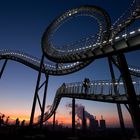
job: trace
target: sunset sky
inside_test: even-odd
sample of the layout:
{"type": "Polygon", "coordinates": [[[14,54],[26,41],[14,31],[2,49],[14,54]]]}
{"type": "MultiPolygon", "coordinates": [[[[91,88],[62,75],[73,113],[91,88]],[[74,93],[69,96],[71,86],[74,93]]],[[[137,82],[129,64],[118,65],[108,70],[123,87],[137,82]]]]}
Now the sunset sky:
{"type": "MultiPolygon", "coordinates": [[[[2,0],[0,3],[0,49],[20,50],[21,51],[30,54],[39,58],[41,58],[42,53],[41,46],[41,38],[43,33],[48,26],[52,21],[54,19],[66,11],[72,8],[77,7],[84,5],[96,5],[101,7],[105,9],[109,14],[113,24],[130,4],[133,0],[19,0],[2,0]]],[[[15,118],[19,117],[21,121],[24,119],[29,120],[33,99],[37,77],[38,72],[17,62],[12,61],[8,61],[6,68],[2,77],[0,81],[0,112],[1,112],[8,116],[8,114],[11,118],[15,118]]],[[[90,80],[105,80],[110,79],[110,76],[107,59],[104,58],[96,60],[91,64],[85,68],[75,73],[63,76],[50,76],[49,81],[46,104],[46,111],[47,109],[47,105],[51,105],[53,101],[56,91],[60,85],[64,82],[68,83],[82,81],[86,77],[90,78],[90,80]]],[[[87,111],[98,119],[100,119],[102,114],[106,122],[108,127],[118,127],[119,123],[117,111],[116,104],[97,102],[93,101],[79,100],[77,98],[76,102],[83,105],[87,111]]],[[[70,108],[66,108],[66,103],[71,103],[71,99],[67,98],[63,98],[61,101],[57,111],[56,118],[60,123],[70,124],[71,122],[70,108]]],[[[74,30],[77,28],[82,30],[84,25],[82,23],[77,25],[73,25],[67,30],[67,34],[59,35],[58,39],[59,42],[67,40],[66,38],[71,39],[71,34],[74,34],[74,30]]],[[[135,52],[127,53],[126,55],[128,63],[136,66],[140,66],[139,57],[139,51],[135,52]]],[[[126,108],[122,105],[123,112],[125,123],[128,127],[132,126],[130,116],[126,108]]],[[[94,30],[97,28],[93,26],[85,26],[84,30],[94,30]]],[[[37,103],[37,108],[35,116],[36,118],[39,114],[39,107],[37,103]]],[[[1,67],[4,61],[1,61],[0,65],[1,67]]],[[[41,90],[39,95],[42,96],[41,90]]],[[[93,23],[91,21],[90,25],[93,23]]]]}

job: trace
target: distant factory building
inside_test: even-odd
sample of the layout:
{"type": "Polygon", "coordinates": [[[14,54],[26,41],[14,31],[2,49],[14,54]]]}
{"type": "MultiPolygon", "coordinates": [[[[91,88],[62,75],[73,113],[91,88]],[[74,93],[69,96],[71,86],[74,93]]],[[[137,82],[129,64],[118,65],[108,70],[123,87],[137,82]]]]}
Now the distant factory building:
{"type": "Polygon", "coordinates": [[[106,129],[106,121],[104,120],[102,115],[101,114],[100,126],[101,129],[106,129]]]}
{"type": "Polygon", "coordinates": [[[92,118],[89,118],[89,129],[94,130],[98,128],[99,128],[99,124],[97,119],[96,121],[96,117],[92,118]]]}

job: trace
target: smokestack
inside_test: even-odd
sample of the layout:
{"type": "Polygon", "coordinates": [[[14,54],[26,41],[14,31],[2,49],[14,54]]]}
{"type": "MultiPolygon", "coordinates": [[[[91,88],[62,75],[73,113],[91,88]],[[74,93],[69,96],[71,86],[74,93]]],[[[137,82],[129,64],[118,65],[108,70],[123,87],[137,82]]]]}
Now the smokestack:
{"type": "Polygon", "coordinates": [[[86,129],[86,123],[85,110],[83,106],[83,115],[82,124],[82,128],[84,132],[86,129]]]}
{"type": "Polygon", "coordinates": [[[96,130],[99,126],[98,120],[96,119],[96,115],[94,121],[95,119],[95,128],[96,130]]]}
{"type": "Polygon", "coordinates": [[[96,120],[96,115],[94,118],[90,117],[89,120],[89,127],[91,130],[95,130],[99,127],[98,120],[96,120]]]}
{"type": "Polygon", "coordinates": [[[106,121],[104,120],[102,115],[101,114],[100,126],[101,129],[106,129],[106,121]]]}
{"type": "MultiPolygon", "coordinates": [[[[86,125],[86,119],[88,118],[90,120],[94,120],[94,116],[88,112],[86,111],[84,106],[80,104],[75,104],[75,115],[77,115],[77,116],[81,121],[82,119],[82,126],[85,125],[86,125]],[[83,120],[84,120],[84,121],[83,122],[83,120]],[[85,124],[84,125],[84,123],[85,123],[85,124]]],[[[69,103],[65,105],[67,106],[65,107],[72,108],[72,104],[70,103],[69,103]]],[[[71,114],[72,114],[71,110],[70,113],[71,114]]]]}

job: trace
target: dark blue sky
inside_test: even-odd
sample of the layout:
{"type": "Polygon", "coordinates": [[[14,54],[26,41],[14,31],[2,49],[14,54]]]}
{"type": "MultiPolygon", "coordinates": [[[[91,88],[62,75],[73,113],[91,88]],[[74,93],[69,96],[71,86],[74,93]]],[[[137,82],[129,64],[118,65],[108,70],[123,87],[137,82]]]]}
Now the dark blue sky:
{"type": "MultiPolygon", "coordinates": [[[[41,38],[43,33],[50,23],[57,17],[66,11],[72,8],[78,7],[84,5],[94,5],[99,6],[105,9],[109,14],[111,18],[113,24],[118,18],[128,7],[133,0],[22,0],[18,1],[14,0],[1,0],[0,3],[0,49],[4,49],[19,50],[40,58],[42,53],[41,48],[41,38]]],[[[22,111],[29,115],[30,115],[33,94],[34,94],[36,80],[37,76],[37,72],[18,63],[10,61],[7,66],[4,74],[0,82],[0,87],[2,92],[0,94],[0,110],[4,111],[5,114],[8,113],[8,109],[10,109],[10,113],[14,113],[22,111]]],[[[110,79],[110,76],[108,66],[106,59],[95,60],[91,65],[80,71],[73,74],[68,75],[59,77],[51,76],[49,82],[48,95],[47,104],[51,104],[55,95],[56,89],[64,82],[72,82],[83,81],[84,77],[88,77],[92,80],[105,79],[110,79]]],[[[91,113],[96,114],[95,110],[99,109],[100,113],[104,111],[102,109],[104,106],[104,110],[109,111],[115,112],[116,110],[112,104],[104,104],[102,103],[97,106],[96,102],[85,101],[77,101],[83,104],[88,108],[91,113]]],[[[129,62],[133,65],[140,66],[139,62],[137,61],[139,58],[139,51],[127,54],[127,58],[129,62]]],[[[61,112],[64,108],[66,103],[71,101],[68,99],[64,99],[59,107],[61,112]]],[[[66,31],[77,28],[82,29],[82,22],[80,28],[80,24],[76,25],[71,25],[71,29],[66,29],[66,31]]],[[[60,39],[56,38],[61,42],[62,41],[66,42],[65,33],[62,37],[60,33],[60,39]]],[[[94,30],[93,27],[87,26],[84,30],[94,30]]],[[[70,36],[74,32],[70,32],[67,37],[71,39],[70,36]]]]}
{"type": "Polygon", "coordinates": [[[126,7],[130,4],[129,0],[123,0],[125,1],[117,0],[114,1],[110,0],[58,0],[50,0],[52,1],[45,0],[37,1],[29,0],[14,1],[16,0],[10,1],[5,0],[0,2],[0,18],[1,24],[0,29],[1,41],[1,45],[3,48],[7,48],[6,47],[15,49],[18,48],[26,52],[34,50],[32,54],[38,55],[38,52],[41,53],[40,44],[42,34],[54,18],[55,18],[61,14],[69,9],[79,6],[84,5],[95,5],[99,6],[103,8],[110,14],[112,21],[113,22],[119,17],[126,7]],[[4,40],[6,39],[7,41],[4,40]]]}

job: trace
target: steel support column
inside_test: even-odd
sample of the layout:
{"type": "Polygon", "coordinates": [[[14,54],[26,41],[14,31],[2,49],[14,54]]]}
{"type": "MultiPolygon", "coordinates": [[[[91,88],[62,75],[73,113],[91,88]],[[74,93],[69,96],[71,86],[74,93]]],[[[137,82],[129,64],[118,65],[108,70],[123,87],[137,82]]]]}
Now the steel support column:
{"type": "Polygon", "coordinates": [[[55,129],[55,120],[56,116],[55,118],[56,114],[56,112],[55,110],[53,117],[53,129],[55,129]]]}
{"type": "Polygon", "coordinates": [[[36,86],[35,91],[33,102],[32,108],[31,112],[30,121],[29,125],[32,126],[34,118],[35,110],[37,99],[38,91],[41,77],[41,73],[43,66],[44,58],[44,54],[43,54],[41,59],[40,66],[39,70],[38,75],[36,86]]]}
{"type": "Polygon", "coordinates": [[[43,124],[43,120],[45,108],[46,101],[47,91],[48,85],[49,75],[45,75],[46,77],[46,81],[45,86],[43,99],[41,111],[41,117],[40,122],[40,126],[41,128],[43,124]]]}
{"type": "Polygon", "coordinates": [[[4,63],[0,72],[0,78],[1,78],[3,73],[8,60],[6,59],[4,63]]]}
{"type": "Polygon", "coordinates": [[[74,135],[75,133],[75,98],[72,98],[72,131],[74,135]]]}
{"type": "Polygon", "coordinates": [[[139,103],[138,103],[134,87],[132,81],[129,71],[126,59],[124,55],[125,54],[120,53],[117,57],[118,62],[120,67],[120,70],[122,74],[122,77],[126,91],[128,102],[129,100],[129,107],[131,114],[130,114],[132,118],[133,123],[136,133],[137,137],[139,137],[140,139],[140,112],[139,103]]]}
{"type": "MultiPolygon", "coordinates": [[[[123,116],[122,112],[121,105],[117,103],[116,106],[117,104],[117,109],[120,123],[121,128],[124,135],[126,136],[126,134],[124,122],[123,116]]],[[[111,59],[112,58],[108,57],[108,61],[111,75],[112,79],[112,82],[115,83],[116,82],[115,77],[115,76],[112,64],[111,59]]],[[[118,94],[117,87],[114,83],[113,85],[114,89],[114,93],[117,95],[118,94]]]]}

